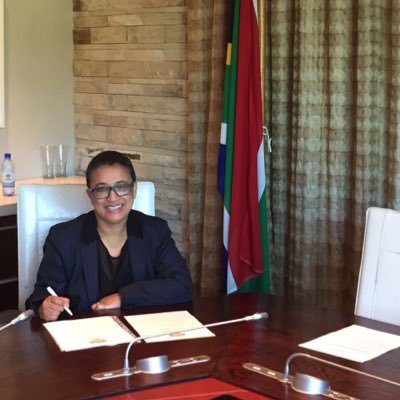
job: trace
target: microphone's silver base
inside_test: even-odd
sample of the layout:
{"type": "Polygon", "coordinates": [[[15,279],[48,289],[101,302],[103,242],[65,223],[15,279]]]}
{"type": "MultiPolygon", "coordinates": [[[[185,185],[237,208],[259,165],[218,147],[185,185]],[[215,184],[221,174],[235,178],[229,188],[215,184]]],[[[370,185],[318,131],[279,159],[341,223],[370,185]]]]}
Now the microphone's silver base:
{"type": "Polygon", "coordinates": [[[296,373],[295,377],[291,376],[287,379],[284,378],[284,374],[262,366],[252,363],[247,363],[243,364],[244,368],[276,380],[286,384],[290,384],[293,389],[298,392],[312,395],[317,394],[322,395],[334,400],[360,400],[352,396],[335,391],[331,389],[328,382],[326,381],[306,374],[296,373]]]}
{"type": "Polygon", "coordinates": [[[137,360],[135,366],[125,370],[124,368],[107,372],[97,373],[92,375],[92,379],[99,381],[121,377],[127,377],[132,375],[141,373],[152,374],[162,373],[167,371],[172,368],[179,367],[201,363],[210,361],[210,357],[206,355],[191,357],[169,361],[166,355],[137,360]]]}

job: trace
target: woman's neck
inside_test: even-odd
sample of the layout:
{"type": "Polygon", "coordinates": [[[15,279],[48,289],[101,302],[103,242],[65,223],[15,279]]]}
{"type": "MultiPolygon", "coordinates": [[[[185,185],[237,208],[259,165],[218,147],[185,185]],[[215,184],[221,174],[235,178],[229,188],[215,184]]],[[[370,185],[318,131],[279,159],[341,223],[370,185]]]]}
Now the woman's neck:
{"type": "Polygon", "coordinates": [[[126,224],[116,225],[104,225],[98,224],[97,230],[102,241],[111,256],[116,257],[120,255],[122,248],[127,239],[127,231],[126,224]]]}

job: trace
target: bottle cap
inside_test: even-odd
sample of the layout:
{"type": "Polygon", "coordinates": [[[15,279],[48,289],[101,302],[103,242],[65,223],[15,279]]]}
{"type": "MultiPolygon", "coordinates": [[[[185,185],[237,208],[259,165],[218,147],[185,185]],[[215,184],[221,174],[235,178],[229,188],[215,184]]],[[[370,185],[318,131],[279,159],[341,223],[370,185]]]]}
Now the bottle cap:
{"type": "Polygon", "coordinates": [[[9,153],[5,153],[4,156],[6,159],[10,159],[11,158],[11,154],[9,153]]]}

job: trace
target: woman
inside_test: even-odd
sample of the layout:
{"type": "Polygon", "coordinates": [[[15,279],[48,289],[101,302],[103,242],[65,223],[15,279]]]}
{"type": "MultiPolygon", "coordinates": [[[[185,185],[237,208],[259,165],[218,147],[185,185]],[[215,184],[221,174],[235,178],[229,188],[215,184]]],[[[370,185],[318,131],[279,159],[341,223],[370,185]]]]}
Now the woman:
{"type": "Polygon", "coordinates": [[[80,312],[151,305],[170,304],[190,301],[192,297],[192,281],[186,264],[176,247],[166,221],[156,217],[152,217],[131,209],[136,195],[136,177],[132,164],[128,157],[116,151],[105,151],[94,157],[89,164],[86,172],[87,192],[94,210],[73,220],[53,226],[50,230],[44,246],[44,255],[39,268],[37,279],[33,293],[26,301],[26,308],[32,308],[43,320],[50,321],[58,319],[66,306],[74,312],[80,312]],[[59,296],[50,296],[46,290],[49,285],[59,296]]]}

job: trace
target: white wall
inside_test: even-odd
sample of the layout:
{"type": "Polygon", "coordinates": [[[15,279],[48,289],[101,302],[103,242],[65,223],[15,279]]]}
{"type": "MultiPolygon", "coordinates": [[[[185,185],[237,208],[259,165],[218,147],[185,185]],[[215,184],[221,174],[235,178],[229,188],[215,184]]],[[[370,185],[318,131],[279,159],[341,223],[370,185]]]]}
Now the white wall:
{"type": "Polygon", "coordinates": [[[71,0],[4,0],[5,46],[5,128],[0,130],[0,159],[6,151],[11,153],[16,165],[16,175],[18,179],[22,178],[37,177],[41,176],[40,146],[46,144],[68,144],[70,149],[67,170],[70,175],[73,171],[74,133],[73,100],[73,73],[72,69],[73,39],[73,16],[71,0]]]}

